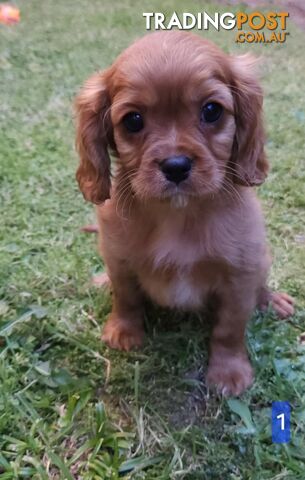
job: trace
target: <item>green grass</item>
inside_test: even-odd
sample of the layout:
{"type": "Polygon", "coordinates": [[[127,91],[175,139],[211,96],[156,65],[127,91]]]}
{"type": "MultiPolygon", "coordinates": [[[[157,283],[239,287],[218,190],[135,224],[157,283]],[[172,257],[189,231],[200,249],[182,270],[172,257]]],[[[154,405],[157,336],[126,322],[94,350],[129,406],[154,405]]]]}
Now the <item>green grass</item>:
{"type": "MultiPolygon", "coordinates": [[[[77,161],[73,146],[72,99],[82,83],[92,72],[108,65],[131,40],[145,33],[142,11],[184,11],[186,2],[155,1],[153,6],[147,1],[75,1],[47,2],[28,0],[20,3],[22,22],[14,27],[0,27],[1,226],[0,273],[0,479],[118,479],[166,479],[295,480],[305,478],[305,347],[299,344],[298,337],[305,329],[305,292],[304,288],[305,248],[305,161],[304,146],[305,124],[305,77],[304,34],[289,24],[290,37],[284,45],[239,46],[234,43],[233,34],[226,31],[203,33],[231,53],[250,51],[262,55],[268,149],[273,171],[259,193],[265,209],[268,233],[274,256],[271,284],[294,295],[297,301],[296,315],[286,323],[276,320],[271,312],[263,316],[255,314],[248,328],[249,349],[256,374],[255,385],[236,402],[219,398],[206,390],[207,336],[204,320],[195,316],[184,317],[159,310],[147,312],[147,339],[143,351],[126,354],[109,350],[100,340],[101,327],[110,309],[110,297],[90,287],[89,278],[103,267],[95,248],[95,238],[79,233],[79,227],[93,220],[93,207],[84,202],[75,182],[74,175],[77,161]],[[290,400],[292,407],[292,441],[286,445],[272,445],[270,433],[270,409],[272,400],[290,400]]],[[[203,9],[202,1],[187,2],[187,11],[199,12],[203,9]]],[[[220,7],[203,5],[211,13],[220,7]]]]}

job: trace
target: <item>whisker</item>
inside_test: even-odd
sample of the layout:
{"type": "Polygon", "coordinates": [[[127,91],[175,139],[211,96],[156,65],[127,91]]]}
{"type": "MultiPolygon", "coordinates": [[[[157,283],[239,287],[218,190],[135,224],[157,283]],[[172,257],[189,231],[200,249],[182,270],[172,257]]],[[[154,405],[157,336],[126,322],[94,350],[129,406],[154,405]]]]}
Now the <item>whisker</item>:
{"type": "Polygon", "coordinates": [[[233,198],[235,196],[236,200],[237,198],[239,202],[244,205],[245,204],[244,200],[241,196],[237,189],[234,186],[234,185],[225,181],[223,182],[223,186],[233,194],[233,198]]]}
{"type": "Polygon", "coordinates": [[[132,204],[134,199],[132,192],[130,181],[135,178],[138,172],[138,168],[133,168],[122,174],[118,176],[118,182],[116,186],[116,195],[117,199],[116,206],[116,212],[121,218],[126,220],[125,215],[126,211],[125,207],[127,201],[128,211],[127,216],[129,217],[131,209],[132,204]],[[129,199],[131,201],[128,203],[129,199]]]}
{"type": "MultiPolygon", "coordinates": [[[[224,174],[231,174],[233,178],[236,178],[240,180],[243,184],[247,181],[239,174],[238,174],[234,168],[228,165],[224,166],[226,167],[218,167],[219,171],[224,174]]],[[[245,169],[241,166],[240,167],[243,171],[244,170],[246,176],[247,173],[245,169]]]]}

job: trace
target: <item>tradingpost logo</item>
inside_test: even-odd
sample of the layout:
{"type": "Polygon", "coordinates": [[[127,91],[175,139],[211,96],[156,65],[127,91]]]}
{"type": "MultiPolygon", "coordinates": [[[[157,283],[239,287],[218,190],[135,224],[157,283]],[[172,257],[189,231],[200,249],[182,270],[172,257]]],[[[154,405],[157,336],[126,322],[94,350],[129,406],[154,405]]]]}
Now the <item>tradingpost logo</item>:
{"type": "Polygon", "coordinates": [[[142,14],[145,19],[147,30],[170,30],[175,27],[182,30],[190,30],[196,28],[199,30],[208,30],[213,28],[218,31],[221,29],[230,30],[236,30],[235,43],[284,43],[289,32],[287,32],[287,20],[289,16],[289,12],[270,12],[264,13],[257,11],[250,13],[241,12],[233,13],[229,12],[223,13],[215,13],[210,15],[206,12],[200,12],[196,14],[186,12],[181,14],[175,12],[167,16],[161,12],[147,12],[142,14]]]}

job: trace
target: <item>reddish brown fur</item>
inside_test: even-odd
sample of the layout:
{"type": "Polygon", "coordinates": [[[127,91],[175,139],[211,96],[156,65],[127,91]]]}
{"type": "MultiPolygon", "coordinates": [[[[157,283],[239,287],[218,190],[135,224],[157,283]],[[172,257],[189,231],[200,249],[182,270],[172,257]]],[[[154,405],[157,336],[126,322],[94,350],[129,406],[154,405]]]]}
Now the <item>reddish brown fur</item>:
{"type": "MultiPolygon", "coordinates": [[[[252,186],[261,184],[267,175],[268,165],[264,151],[264,135],[262,119],[262,91],[252,71],[249,57],[230,57],[206,40],[192,34],[180,32],[158,32],[142,38],[122,53],[108,70],[90,78],[76,100],[78,119],[77,144],[81,160],[77,175],[80,187],[87,199],[99,204],[109,197],[105,203],[97,207],[101,250],[113,288],[113,309],[104,329],[103,338],[111,347],[128,350],[143,343],[142,299],[145,294],[160,305],[189,310],[201,309],[211,294],[220,300],[217,320],[212,334],[208,381],[225,393],[238,394],[252,383],[252,372],[244,345],[245,326],[258,301],[267,304],[269,298],[265,287],[270,261],[266,246],[263,217],[252,186]],[[191,175],[177,187],[166,180],[159,167],[161,161],[173,155],[185,155],[193,159],[191,175]],[[219,102],[224,108],[223,116],[212,125],[199,122],[201,106],[209,101],[219,102]],[[144,116],[144,129],[137,133],[128,133],[122,123],[123,115],[135,110],[144,116]],[[116,170],[110,197],[110,170],[109,147],[116,157],[116,170]]],[[[280,305],[286,315],[292,312],[290,296],[280,305]]]]}

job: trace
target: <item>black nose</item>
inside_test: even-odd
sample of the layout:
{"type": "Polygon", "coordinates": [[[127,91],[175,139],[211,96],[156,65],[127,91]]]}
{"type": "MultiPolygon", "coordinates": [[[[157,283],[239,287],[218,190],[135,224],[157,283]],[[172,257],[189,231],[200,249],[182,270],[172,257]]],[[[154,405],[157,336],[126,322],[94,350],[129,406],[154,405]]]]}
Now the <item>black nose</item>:
{"type": "Polygon", "coordinates": [[[191,159],[185,156],[174,156],[164,160],[161,162],[160,167],[166,178],[168,180],[177,184],[186,179],[189,175],[191,168],[191,159]]]}

